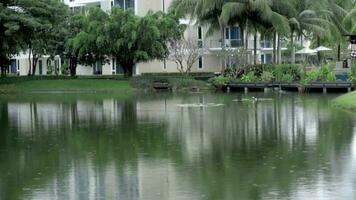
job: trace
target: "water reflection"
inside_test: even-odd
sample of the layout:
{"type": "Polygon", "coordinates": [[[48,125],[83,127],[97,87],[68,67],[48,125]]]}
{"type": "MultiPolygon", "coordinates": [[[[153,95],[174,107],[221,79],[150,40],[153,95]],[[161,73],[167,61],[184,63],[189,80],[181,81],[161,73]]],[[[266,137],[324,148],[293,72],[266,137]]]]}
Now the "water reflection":
{"type": "Polygon", "coordinates": [[[160,94],[140,96],[128,99],[116,98],[95,98],[77,97],[67,102],[67,97],[59,97],[54,100],[38,99],[25,100],[1,99],[0,107],[0,199],[287,199],[356,199],[356,134],[355,117],[342,111],[329,108],[329,98],[314,96],[304,96],[290,95],[286,96],[257,94],[255,96],[263,98],[273,98],[273,101],[250,102],[237,102],[232,100],[243,97],[237,94],[229,95],[199,94],[181,95],[160,94]],[[183,104],[210,104],[224,104],[217,107],[178,107],[183,104]]]}

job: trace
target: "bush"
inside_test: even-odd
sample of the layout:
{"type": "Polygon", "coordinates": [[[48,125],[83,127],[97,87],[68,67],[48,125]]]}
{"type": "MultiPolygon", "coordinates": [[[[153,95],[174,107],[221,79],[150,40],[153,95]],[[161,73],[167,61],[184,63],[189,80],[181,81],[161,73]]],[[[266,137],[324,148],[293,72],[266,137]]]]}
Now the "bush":
{"type": "Polygon", "coordinates": [[[264,71],[261,76],[261,80],[264,82],[272,82],[274,80],[274,76],[272,72],[266,71],[264,71]]]}
{"type": "Polygon", "coordinates": [[[332,76],[333,74],[335,77],[335,81],[336,79],[336,77],[334,73],[333,72],[333,68],[331,64],[327,64],[329,65],[323,65],[319,70],[319,80],[324,81],[332,81],[334,80],[330,80],[328,79],[333,79],[332,76]]]}
{"type": "Polygon", "coordinates": [[[312,70],[306,73],[306,78],[305,78],[307,83],[314,82],[318,80],[319,75],[319,71],[315,69],[312,70]]]}
{"type": "Polygon", "coordinates": [[[54,70],[53,71],[54,67],[55,66],[49,65],[47,67],[47,75],[52,75],[54,70]]]}
{"type": "Polygon", "coordinates": [[[356,63],[354,63],[351,67],[351,69],[348,75],[349,75],[349,81],[351,81],[355,83],[356,83],[356,63]]]}
{"type": "Polygon", "coordinates": [[[234,68],[228,68],[224,70],[224,75],[225,77],[236,78],[242,74],[243,72],[243,70],[242,69],[234,68]]]}
{"type": "Polygon", "coordinates": [[[275,77],[277,81],[287,81],[300,80],[300,78],[302,74],[301,66],[299,65],[286,64],[283,64],[279,65],[275,65],[273,71],[275,77]]]}
{"type": "Polygon", "coordinates": [[[327,75],[326,81],[327,80],[328,82],[332,82],[336,81],[336,76],[334,72],[329,72],[327,75]]]}
{"type": "Polygon", "coordinates": [[[70,74],[69,65],[65,63],[61,66],[63,67],[61,69],[62,75],[69,75],[70,74]]]}
{"type": "Polygon", "coordinates": [[[242,82],[253,82],[258,80],[258,77],[256,76],[254,71],[250,71],[249,73],[243,75],[241,79],[242,82]]]}
{"type": "Polygon", "coordinates": [[[222,88],[226,86],[232,79],[233,81],[233,78],[222,76],[217,76],[219,77],[214,77],[209,79],[208,82],[212,84],[215,88],[222,88]]]}
{"type": "Polygon", "coordinates": [[[280,81],[285,82],[291,82],[295,80],[295,78],[290,74],[283,74],[280,80],[280,81]]]}

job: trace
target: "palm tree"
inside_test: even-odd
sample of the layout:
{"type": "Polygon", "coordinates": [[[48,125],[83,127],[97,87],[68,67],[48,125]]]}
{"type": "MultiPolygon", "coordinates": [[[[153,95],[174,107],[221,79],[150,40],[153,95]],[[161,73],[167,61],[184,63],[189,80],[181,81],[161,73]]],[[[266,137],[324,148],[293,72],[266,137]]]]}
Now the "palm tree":
{"type": "Polygon", "coordinates": [[[289,31],[288,20],[284,16],[280,14],[276,11],[277,6],[273,7],[275,5],[274,1],[264,0],[250,0],[240,1],[236,0],[233,2],[229,2],[224,5],[223,10],[221,17],[223,22],[226,24],[236,23],[237,24],[245,29],[249,28],[254,35],[254,63],[257,64],[257,36],[258,32],[265,30],[272,30],[279,33],[283,34],[289,31]]]}

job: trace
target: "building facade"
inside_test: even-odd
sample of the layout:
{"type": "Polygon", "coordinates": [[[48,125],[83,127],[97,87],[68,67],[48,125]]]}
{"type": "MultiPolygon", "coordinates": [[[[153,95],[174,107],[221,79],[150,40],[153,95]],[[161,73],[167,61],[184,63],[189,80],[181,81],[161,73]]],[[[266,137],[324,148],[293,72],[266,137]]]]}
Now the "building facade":
{"type": "MultiPolygon", "coordinates": [[[[224,68],[231,67],[235,67],[239,65],[238,55],[223,55],[223,49],[234,52],[238,52],[243,43],[248,43],[248,62],[253,62],[253,49],[254,39],[253,35],[248,34],[242,34],[240,27],[227,27],[225,31],[224,41],[225,47],[222,49],[221,40],[221,33],[218,31],[206,37],[207,27],[200,26],[190,20],[180,20],[187,25],[187,29],[185,33],[185,37],[197,42],[204,50],[202,55],[191,70],[191,72],[212,72],[210,73],[219,72],[224,68]]],[[[144,16],[150,11],[160,11],[165,12],[168,10],[172,0],[84,0],[62,0],[74,11],[79,11],[92,6],[99,7],[105,11],[109,12],[113,6],[117,6],[126,10],[130,9],[134,10],[135,14],[139,16],[144,16]]],[[[135,67],[134,74],[138,75],[148,73],[174,73],[178,72],[176,63],[170,59],[162,61],[156,60],[144,63],[138,63],[135,67]]],[[[107,75],[122,74],[123,70],[119,63],[116,62],[115,59],[111,59],[107,64],[98,63],[93,66],[88,66],[78,65],[77,70],[77,75],[107,75]]],[[[266,37],[258,35],[257,40],[257,63],[268,63],[272,61],[273,47],[273,43],[266,37]]],[[[19,75],[27,75],[28,67],[27,55],[21,55],[14,58],[13,64],[11,66],[11,73],[13,71],[19,75]]],[[[38,70],[38,75],[43,75],[47,74],[47,67],[51,65],[45,57],[39,60],[38,66],[42,66],[43,70],[38,70]]],[[[60,61],[55,68],[61,71],[60,61]]],[[[286,50],[285,46],[282,46],[282,50],[286,50]]]]}

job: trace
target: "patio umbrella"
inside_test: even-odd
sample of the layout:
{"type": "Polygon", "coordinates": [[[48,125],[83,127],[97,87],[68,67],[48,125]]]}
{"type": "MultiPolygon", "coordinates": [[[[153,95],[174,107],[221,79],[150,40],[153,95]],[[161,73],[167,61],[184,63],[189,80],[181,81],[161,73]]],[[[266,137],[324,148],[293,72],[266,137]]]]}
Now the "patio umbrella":
{"type": "Polygon", "coordinates": [[[296,52],[296,54],[302,54],[306,56],[304,56],[305,58],[305,63],[307,62],[308,56],[309,55],[315,54],[318,52],[314,50],[309,48],[310,47],[306,47],[296,52]]]}
{"type": "Polygon", "coordinates": [[[304,48],[296,52],[296,54],[303,54],[308,55],[309,54],[313,54],[317,53],[317,51],[309,48],[307,47],[304,48]]]}
{"type": "Polygon", "coordinates": [[[325,51],[331,51],[332,49],[322,46],[320,46],[315,49],[314,50],[318,52],[325,51]]]}

